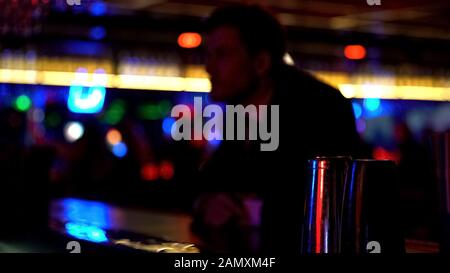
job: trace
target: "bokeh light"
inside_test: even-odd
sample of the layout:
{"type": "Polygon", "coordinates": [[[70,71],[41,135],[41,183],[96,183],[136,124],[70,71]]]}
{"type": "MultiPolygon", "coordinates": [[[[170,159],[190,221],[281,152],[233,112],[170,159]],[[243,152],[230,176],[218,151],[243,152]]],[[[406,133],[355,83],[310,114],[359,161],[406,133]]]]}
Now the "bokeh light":
{"type": "Polygon", "coordinates": [[[163,180],[171,180],[173,177],[175,172],[174,169],[173,164],[169,161],[162,161],[160,165],[160,174],[163,180]]]}
{"type": "Polygon", "coordinates": [[[80,139],[84,134],[84,126],[79,122],[69,122],[65,125],[64,130],[64,135],[66,140],[71,143],[76,141],[80,139]]]}
{"type": "Polygon", "coordinates": [[[202,42],[202,38],[200,34],[199,33],[187,32],[179,35],[178,40],[178,45],[183,48],[194,48],[198,47],[201,43],[202,42]]]}
{"type": "Polygon", "coordinates": [[[122,140],[122,135],[118,130],[114,129],[110,129],[107,133],[106,138],[108,144],[112,146],[119,144],[122,140]]]}
{"type": "Polygon", "coordinates": [[[112,151],[115,156],[119,158],[122,158],[126,156],[128,152],[128,149],[126,144],[122,142],[120,142],[118,143],[112,147],[112,151]]]}
{"type": "Polygon", "coordinates": [[[141,170],[141,176],[143,180],[149,181],[153,181],[158,179],[159,177],[159,170],[157,166],[153,163],[148,163],[144,165],[141,170]]]}
{"type": "Polygon", "coordinates": [[[21,95],[16,99],[15,104],[16,109],[20,111],[25,112],[29,110],[32,104],[32,103],[31,99],[27,96],[25,95],[21,95]]]}

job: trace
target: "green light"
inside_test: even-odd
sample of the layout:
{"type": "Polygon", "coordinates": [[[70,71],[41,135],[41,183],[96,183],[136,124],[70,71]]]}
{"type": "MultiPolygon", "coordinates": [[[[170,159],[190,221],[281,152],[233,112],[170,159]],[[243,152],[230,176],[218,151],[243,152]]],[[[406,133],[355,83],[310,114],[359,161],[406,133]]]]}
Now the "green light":
{"type": "Polygon", "coordinates": [[[165,117],[166,116],[170,113],[172,104],[167,100],[162,100],[159,104],[158,106],[161,117],[165,117]]]}
{"type": "Polygon", "coordinates": [[[122,120],[125,113],[125,103],[121,100],[115,100],[111,105],[107,111],[105,113],[105,117],[104,115],[105,122],[111,125],[115,125],[119,123],[122,120]]]}
{"type": "Polygon", "coordinates": [[[157,105],[147,104],[149,105],[144,105],[139,107],[138,109],[138,113],[141,118],[151,120],[156,120],[160,118],[160,110],[158,105],[157,105]]]}
{"type": "Polygon", "coordinates": [[[29,97],[25,95],[21,95],[16,99],[15,104],[17,110],[24,112],[28,111],[30,108],[32,103],[30,98],[29,97]]]}

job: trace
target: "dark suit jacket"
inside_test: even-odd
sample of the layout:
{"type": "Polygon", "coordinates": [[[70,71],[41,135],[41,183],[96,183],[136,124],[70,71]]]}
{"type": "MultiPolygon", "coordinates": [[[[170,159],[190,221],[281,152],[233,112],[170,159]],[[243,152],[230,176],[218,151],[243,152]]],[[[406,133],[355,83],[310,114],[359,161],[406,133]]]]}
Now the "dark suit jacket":
{"type": "Polygon", "coordinates": [[[262,152],[258,141],[254,141],[249,144],[242,141],[224,141],[211,160],[204,165],[199,181],[200,191],[255,192],[262,197],[264,204],[262,219],[262,243],[264,251],[297,253],[300,247],[301,223],[303,215],[304,190],[307,172],[307,161],[315,156],[356,155],[360,144],[359,136],[356,130],[351,102],[343,97],[339,91],[319,81],[307,73],[299,71],[292,67],[284,66],[275,75],[276,88],[272,103],[280,106],[280,137],[278,150],[272,152],[268,151],[262,152]]]}

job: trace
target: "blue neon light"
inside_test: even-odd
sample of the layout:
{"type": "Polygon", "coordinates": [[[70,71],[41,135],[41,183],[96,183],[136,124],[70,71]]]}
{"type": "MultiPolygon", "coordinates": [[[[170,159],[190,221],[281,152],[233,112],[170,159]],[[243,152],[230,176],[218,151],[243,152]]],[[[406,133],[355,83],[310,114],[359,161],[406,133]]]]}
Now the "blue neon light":
{"type": "Polygon", "coordinates": [[[76,238],[93,242],[100,243],[106,242],[109,240],[108,239],[104,230],[95,226],[81,223],[77,223],[69,222],[70,223],[66,223],[65,228],[67,233],[72,236],[76,238]]]}
{"type": "Polygon", "coordinates": [[[113,213],[110,207],[103,203],[99,202],[82,200],[73,198],[67,198],[62,201],[61,205],[61,209],[62,217],[65,221],[69,222],[80,223],[84,223],[95,226],[101,228],[109,228],[111,224],[112,214],[113,213]]]}
{"type": "Polygon", "coordinates": [[[101,86],[92,86],[87,91],[85,87],[78,85],[72,85],[69,90],[68,107],[71,112],[78,113],[91,114],[100,112],[103,108],[105,100],[106,93],[106,89],[101,86]]]}

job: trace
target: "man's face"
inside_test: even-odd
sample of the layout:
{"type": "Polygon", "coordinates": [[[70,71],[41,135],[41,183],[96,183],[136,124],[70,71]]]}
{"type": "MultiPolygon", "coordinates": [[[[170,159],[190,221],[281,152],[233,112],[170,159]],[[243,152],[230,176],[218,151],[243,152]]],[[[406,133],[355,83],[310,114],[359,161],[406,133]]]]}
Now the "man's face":
{"type": "Polygon", "coordinates": [[[212,90],[210,94],[213,100],[225,102],[230,102],[235,100],[247,92],[251,92],[256,79],[256,72],[253,58],[249,54],[239,35],[238,30],[230,26],[222,26],[213,30],[207,35],[206,40],[207,59],[206,68],[210,76],[212,86],[212,90]]]}

